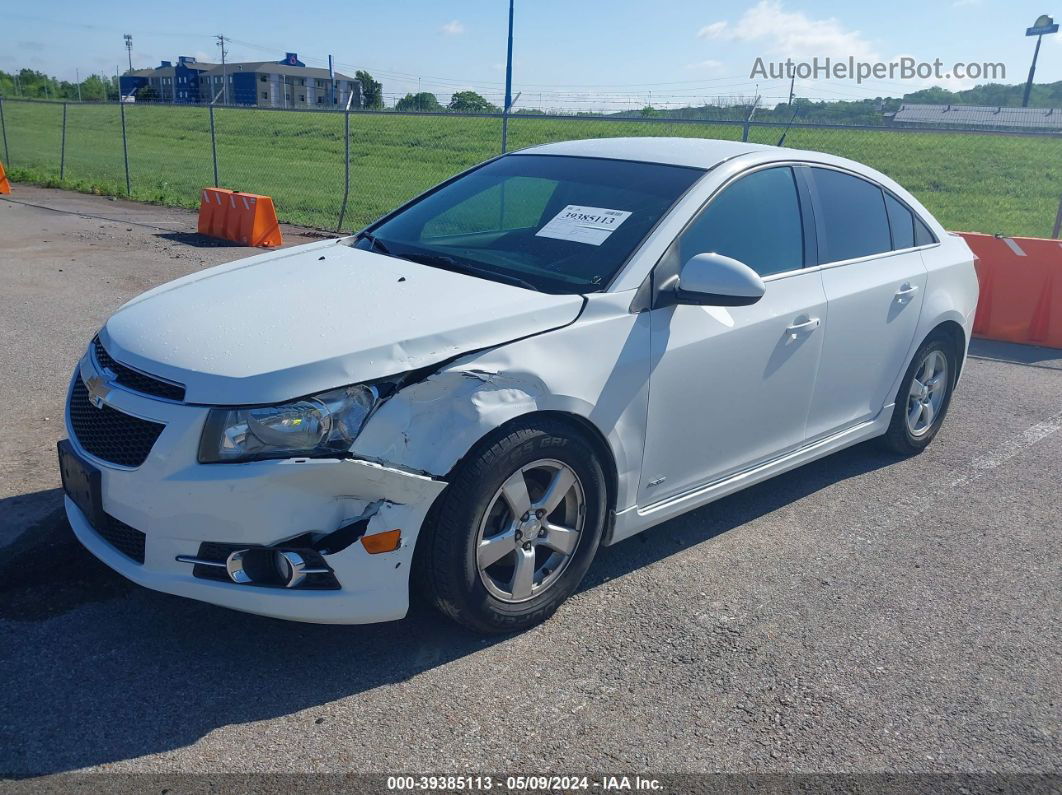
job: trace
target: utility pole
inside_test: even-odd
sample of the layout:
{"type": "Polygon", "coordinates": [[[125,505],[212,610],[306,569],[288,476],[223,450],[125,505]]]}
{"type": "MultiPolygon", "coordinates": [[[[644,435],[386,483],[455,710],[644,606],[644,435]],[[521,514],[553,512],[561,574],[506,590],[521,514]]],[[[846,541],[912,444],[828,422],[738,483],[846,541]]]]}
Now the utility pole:
{"type": "Polygon", "coordinates": [[[128,62],[129,69],[131,72],[133,68],[131,59],[131,55],[133,44],[133,39],[132,35],[127,33],[123,35],[125,46],[127,50],[128,62]]]}
{"type": "Polygon", "coordinates": [[[1059,32],[1059,25],[1055,23],[1049,15],[1041,15],[1035,22],[1033,26],[1027,29],[1026,36],[1037,36],[1036,46],[1024,93],[1022,107],[1028,107],[1034,76],[1043,35],[1053,34],[1059,32]]]}
{"type": "Polygon", "coordinates": [[[228,88],[226,66],[226,61],[227,51],[225,46],[226,38],[224,35],[220,34],[214,37],[218,40],[217,45],[220,49],[221,54],[222,76],[223,84],[222,89],[223,105],[228,105],[228,88]]]}
{"type": "Polygon", "coordinates": [[[791,76],[791,82],[789,96],[788,105],[791,109],[793,102],[794,97],[795,77],[795,69],[791,76]]]}
{"type": "Polygon", "coordinates": [[[79,69],[75,69],[77,83],[78,101],[80,102],[82,101],[81,88],[81,83],[79,73],[79,69]]]}

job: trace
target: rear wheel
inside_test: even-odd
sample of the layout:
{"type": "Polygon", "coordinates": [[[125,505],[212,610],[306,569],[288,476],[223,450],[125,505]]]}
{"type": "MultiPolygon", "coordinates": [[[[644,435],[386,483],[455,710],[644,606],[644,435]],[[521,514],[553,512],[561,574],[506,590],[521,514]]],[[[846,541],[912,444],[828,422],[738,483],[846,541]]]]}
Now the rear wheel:
{"type": "Polygon", "coordinates": [[[940,337],[931,337],[925,341],[914,356],[898,392],[890,426],[883,439],[884,444],[893,451],[905,455],[917,454],[927,447],[939,430],[949,407],[958,369],[957,355],[949,341],[940,337]]]}
{"type": "Polygon", "coordinates": [[[482,447],[460,466],[433,511],[433,521],[417,574],[425,579],[430,599],[444,614],[475,631],[492,633],[519,631],[547,619],[579,585],[599,546],[606,514],[604,473],[589,443],[565,424],[540,419],[509,429],[503,436],[482,447]]]}

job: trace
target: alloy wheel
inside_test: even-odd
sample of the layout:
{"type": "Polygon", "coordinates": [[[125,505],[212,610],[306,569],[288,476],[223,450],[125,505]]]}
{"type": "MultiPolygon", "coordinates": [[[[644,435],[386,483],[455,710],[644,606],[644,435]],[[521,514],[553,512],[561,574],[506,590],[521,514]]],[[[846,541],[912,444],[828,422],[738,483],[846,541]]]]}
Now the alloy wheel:
{"type": "Polygon", "coordinates": [[[944,402],[949,384],[948,362],[944,353],[939,350],[930,350],[917,369],[910,387],[906,409],[907,429],[913,437],[921,437],[929,431],[940,412],[944,402]]]}
{"type": "Polygon", "coordinates": [[[582,533],[586,509],[583,486],[573,468],[555,459],[541,459],[523,466],[507,478],[492,498],[478,530],[476,545],[477,568],[484,587],[496,598],[507,603],[523,602],[538,596],[556,583],[575,554],[582,533]]]}

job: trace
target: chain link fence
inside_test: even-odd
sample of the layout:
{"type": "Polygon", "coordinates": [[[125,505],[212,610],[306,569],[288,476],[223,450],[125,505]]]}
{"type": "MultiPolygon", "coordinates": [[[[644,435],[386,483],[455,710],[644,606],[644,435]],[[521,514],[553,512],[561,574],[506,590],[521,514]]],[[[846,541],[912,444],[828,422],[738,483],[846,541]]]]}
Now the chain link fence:
{"type": "MultiPolygon", "coordinates": [[[[425,189],[502,151],[503,116],[355,111],[343,112],[121,103],[54,103],[0,98],[3,161],[13,179],[190,208],[198,207],[199,188],[212,185],[272,196],[282,221],[338,231],[357,229],[425,189]]],[[[974,129],[850,126],[794,122],[787,130],[784,145],[845,156],[876,168],[906,186],[949,229],[1032,236],[1056,235],[1062,192],[1062,133],[974,129]]],[[[626,117],[514,114],[508,118],[506,136],[509,151],[558,140],[623,136],[682,136],[778,144],[787,124],[725,117],[707,120],[626,117]]]]}

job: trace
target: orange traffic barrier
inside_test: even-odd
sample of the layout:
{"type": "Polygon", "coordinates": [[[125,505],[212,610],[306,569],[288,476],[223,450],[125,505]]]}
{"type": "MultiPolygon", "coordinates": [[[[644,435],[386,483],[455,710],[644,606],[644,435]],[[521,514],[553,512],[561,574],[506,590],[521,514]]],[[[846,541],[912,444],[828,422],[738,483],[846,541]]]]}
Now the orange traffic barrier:
{"type": "Polygon", "coordinates": [[[10,194],[11,190],[10,183],[8,179],[2,162],[0,162],[0,194],[10,194]]]}
{"type": "Polygon", "coordinates": [[[198,230],[199,234],[213,237],[224,238],[224,225],[229,197],[233,192],[227,189],[219,188],[204,188],[201,194],[201,201],[198,222],[198,230]]]}
{"type": "Polygon", "coordinates": [[[1011,238],[972,233],[960,233],[976,256],[976,268],[980,286],[980,297],[975,317],[974,336],[997,340],[1062,348],[1062,241],[1038,238],[1011,238]]]}
{"type": "Polygon", "coordinates": [[[202,234],[229,240],[251,246],[266,247],[276,247],[282,245],[282,237],[272,199],[267,196],[235,192],[220,188],[204,188],[201,197],[198,231],[202,234]]]}

